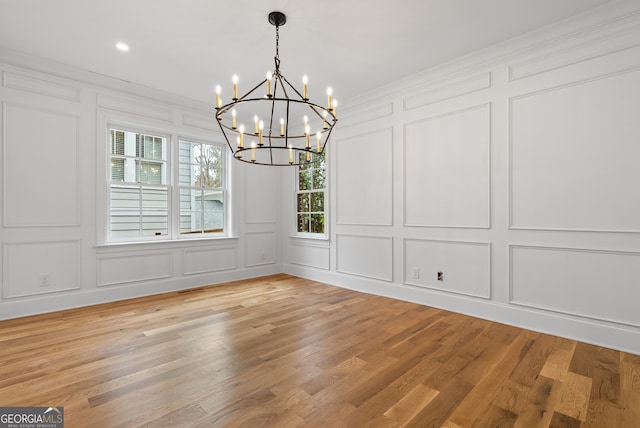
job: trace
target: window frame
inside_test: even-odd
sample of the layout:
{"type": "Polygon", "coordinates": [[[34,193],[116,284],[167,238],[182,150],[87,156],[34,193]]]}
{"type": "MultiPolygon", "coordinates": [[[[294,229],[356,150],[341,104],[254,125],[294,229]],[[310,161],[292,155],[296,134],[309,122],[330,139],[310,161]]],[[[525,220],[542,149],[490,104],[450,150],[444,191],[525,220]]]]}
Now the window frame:
{"type": "MultiPolygon", "coordinates": [[[[170,133],[150,130],[140,126],[122,125],[109,123],[107,127],[107,151],[105,184],[106,194],[106,241],[110,243],[149,242],[171,239],[173,218],[172,211],[172,196],[173,192],[171,178],[171,137],[170,133]],[[111,232],[112,207],[111,196],[116,187],[136,189],[143,195],[145,189],[165,190],[166,194],[167,205],[166,212],[166,234],[154,235],[141,235],[134,237],[114,237],[111,232]],[[152,159],[143,157],[137,141],[133,150],[134,154],[127,154],[127,139],[125,134],[123,159],[132,159],[135,165],[135,181],[124,181],[119,185],[117,181],[113,181],[109,164],[112,158],[111,148],[112,144],[111,135],[112,130],[121,131],[128,133],[133,133],[141,137],[146,136],[159,137],[164,139],[164,173],[164,181],[159,184],[143,182],[139,180],[139,166],[152,159]]],[[[138,215],[139,219],[143,218],[144,209],[140,208],[138,215]]],[[[126,177],[126,172],[122,174],[126,177]]]]}
{"type": "MultiPolygon", "coordinates": [[[[301,238],[321,240],[327,240],[329,237],[329,202],[328,187],[329,178],[328,155],[328,151],[324,150],[324,174],[323,201],[324,230],[322,233],[316,232],[303,232],[298,230],[298,198],[300,194],[310,194],[319,189],[300,190],[300,166],[295,167],[294,199],[293,202],[294,207],[293,236],[297,238],[301,238]]],[[[299,153],[298,156],[303,156],[303,153],[299,153]]],[[[309,203],[311,206],[311,196],[309,196],[310,200],[309,203]]],[[[310,214],[313,212],[309,206],[310,214]]],[[[310,165],[315,165],[314,163],[310,163],[310,165]]],[[[314,167],[311,169],[320,169],[314,167]]]]}
{"type": "MultiPolygon", "coordinates": [[[[229,211],[227,207],[229,199],[228,185],[229,181],[229,176],[227,168],[228,162],[228,147],[226,143],[218,143],[197,138],[193,138],[178,136],[177,140],[176,149],[177,154],[175,166],[176,172],[174,176],[176,178],[176,182],[174,186],[176,202],[175,205],[177,219],[176,224],[177,239],[190,239],[207,238],[224,237],[228,235],[226,231],[229,226],[228,215],[229,217],[229,211]],[[209,145],[215,147],[219,147],[221,151],[221,187],[217,187],[205,188],[209,190],[218,191],[222,193],[223,207],[222,213],[223,219],[223,230],[220,232],[200,232],[183,233],[180,231],[181,203],[181,190],[186,189],[199,189],[203,191],[204,187],[190,186],[185,186],[180,184],[180,143],[184,142],[194,145],[209,145]]],[[[205,212],[203,209],[202,213],[204,217],[205,212]]]]}
{"type": "Polygon", "coordinates": [[[198,240],[206,240],[235,239],[232,229],[232,210],[230,192],[230,179],[231,175],[228,146],[213,133],[199,134],[189,131],[185,132],[181,127],[166,123],[158,124],[125,114],[114,114],[98,109],[98,126],[102,149],[98,151],[97,180],[97,195],[102,195],[97,201],[98,234],[96,240],[96,247],[116,245],[135,245],[166,242],[184,242],[198,240]],[[168,234],[158,236],[114,237],[111,233],[111,203],[110,198],[112,181],[110,168],[111,150],[111,129],[122,130],[166,138],[166,185],[168,189],[168,234]],[[179,141],[219,146],[222,152],[222,179],[223,223],[221,232],[216,232],[185,234],[180,233],[179,141]]]}

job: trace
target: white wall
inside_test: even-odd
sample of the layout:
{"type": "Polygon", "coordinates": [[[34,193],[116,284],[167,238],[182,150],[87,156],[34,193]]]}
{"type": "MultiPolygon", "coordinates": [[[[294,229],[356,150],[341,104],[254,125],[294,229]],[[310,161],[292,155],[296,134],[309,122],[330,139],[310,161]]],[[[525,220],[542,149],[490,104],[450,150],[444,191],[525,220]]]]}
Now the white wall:
{"type": "MultiPolygon", "coordinates": [[[[625,0],[398,82],[345,104],[329,149],[330,240],[317,242],[293,237],[294,216],[283,217],[284,271],[350,288],[399,298],[629,351],[640,354],[640,113],[640,8],[637,2],[625,0]]],[[[293,207],[293,172],[283,176],[283,207],[293,207]]]]}
{"type": "Polygon", "coordinates": [[[106,198],[105,188],[107,123],[111,121],[170,133],[175,136],[222,142],[210,106],[6,50],[0,50],[1,166],[0,275],[0,319],[4,319],[185,288],[280,272],[277,190],[279,172],[273,168],[246,168],[240,162],[231,162],[232,185],[228,200],[232,204],[231,237],[223,239],[104,246],[106,198]]]}

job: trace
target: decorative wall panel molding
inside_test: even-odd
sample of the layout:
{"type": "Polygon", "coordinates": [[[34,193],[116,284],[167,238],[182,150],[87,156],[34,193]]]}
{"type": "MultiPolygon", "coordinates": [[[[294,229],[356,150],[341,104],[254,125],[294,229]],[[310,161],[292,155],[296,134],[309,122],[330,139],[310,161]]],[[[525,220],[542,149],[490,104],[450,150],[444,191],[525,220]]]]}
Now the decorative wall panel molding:
{"type": "Polygon", "coordinates": [[[3,222],[5,227],[64,226],[76,226],[80,224],[79,141],[79,117],[38,107],[4,102],[3,108],[2,163],[3,185],[3,222]]]}
{"type": "Polygon", "coordinates": [[[489,299],[491,295],[491,245],[487,242],[473,242],[421,239],[404,239],[404,284],[435,289],[441,291],[489,299]]]}
{"type": "Polygon", "coordinates": [[[173,253],[169,252],[161,252],[150,251],[143,253],[139,252],[121,253],[116,256],[99,256],[97,259],[97,282],[98,286],[106,286],[170,278],[173,276],[173,253]]]}
{"type": "Polygon", "coordinates": [[[276,236],[275,232],[246,232],[245,257],[245,266],[249,267],[273,264],[276,262],[276,236]]]}
{"type": "Polygon", "coordinates": [[[406,111],[443,101],[463,95],[486,89],[491,87],[491,73],[482,73],[477,75],[467,78],[451,82],[449,81],[438,86],[434,86],[426,90],[418,92],[420,88],[416,88],[414,93],[403,100],[403,110],[406,111]]]}
{"type": "Polygon", "coordinates": [[[330,247],[326,245],[296,244],[292,244],[291,247],[290,262],[293,264],[327,270],[330,270],[330,247]]]}
{"type": "Polygon", "coordinates": [[[8,243],[2,244],[2,287],[3,291],[2,296],[7,299],[52,293],[80,289],[81,265],[80,240],[62,240],[55,241],[8,243]]]}
{"type": "Polygon", "coordinates": [[[183,124],[186,126],[192,127],[209,131],[216,131],[217,134],[219,130],[217,123],[211,114],[207,115],[203,114],[185,113],[183,115],[183,124]]]}
{"type": "Polygon", "coordinates": [[[244,181],[245,183],[245,209],[244,211],[245,223],[250,224],[268,223],[272,224],[276,222],[276,199],[274,196],[276,192],[278,173],[277,169],[269,166],[252,165],[243,168],[245,177],[244,181]]]}
{"type": "Polygon", "coordinates": [[[393,114],[393,102],[384,102],[382,101],[373,103],[365,104],[361,106],[356,106],[344,111],[344,114],[340,112],[339,125],[340,129],[343,130],[349,127],[368,122],[388,117],[393,114]]]}
{"type": "Polygon", "coordinates": [[[637,128],[637,116],[631,112],[640,111],[640,69],[598,78],[511,98],[510,127],[510,227],[516,229],[540,229],[574,231],[625,232],[640,232],[640,203],[637,197],[640,192],[640,169],[637,161],[640,157],[637,128]]]}
{"type": "Polygon", "coordinates": [[[207,273],[237,268],[237,256],[235,247],[221,247],[219,248],[214,248],[187,250],[183,251],[183,275],[191,275],[207,273]]]}
{"type": "Polygon", "coordinates": [[[337,264],[336,271],[347,274],[356,275],[389,282],[393,281],[393,237],[382,237],[355,235],[338,234],[336,237],[336,246],[337,264]]]}
{"type": "Polygon", "coordinates": [[[3,71],[2,82],[4,87],[30,92],[37,94],[69,101],[80,102],[80,89],[76,87],[55,82],[48,80],[30,76],[29,75],[3,71]]]}
{"type": "Polygon", "coordinates": [[[640,297],[640,252],[615,251],[536,246],[510,245],[510,302],[513,304],[579,316],[595,320],[613,322],[640,328],[640,312],[638,308],[640,297]]]}
{"type": "Polygon", "coordinates": [[[143,102],[133,99],[126,98],[100,93],[97,97],[97,103],[98,107],[114,110],[121,112],[129,113],[153,119],[169,122],[173,121],[173,114],[170,109],[161,107],[150,103],[143,102]]]}
{"type": "Polygon", "coordinates": [[[527,55],[527,59],[509,66],[509,80],[513,81],[557,69],[577,64],[618,52],[628,50],[640,45],[640,37],[637,22],[633,17],[626,17],[604,25],[599,24],[591,28],[569,36],[565,36],[547,43],[546,49],[537,49],[542,53],[535,56],[527,55]]]}
{"type": "Polygon", "coordinates": [[[393,147],[392,128],[389,127],[340,139],[334,140],[335,149],[336,181],[336,196],[337,224],[380,225],[393,225],[393,147]]]}
{"type": "Polygon", "coordinates": [[[409,226],[490,228],[490,160],[491,140],[490,133],[491,125],[490,104],[485,104],[406,124],[404,128],[404,225],[409,226]]]}

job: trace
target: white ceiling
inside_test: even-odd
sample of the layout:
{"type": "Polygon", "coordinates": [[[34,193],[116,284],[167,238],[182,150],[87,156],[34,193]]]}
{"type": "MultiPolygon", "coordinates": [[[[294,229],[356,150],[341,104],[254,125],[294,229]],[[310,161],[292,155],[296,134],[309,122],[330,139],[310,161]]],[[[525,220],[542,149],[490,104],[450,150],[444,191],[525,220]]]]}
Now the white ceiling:
{"type": "Polygon", "coordinates": [[[266,71],[274,68],[275,28],[266,20],[269,12],[279,10],[287,14],[287,23],[280,28],[280,46],[281,72],[295,85],[300,83],[303,74],[308,74],[311,100],[322,97],[327,86],[333,86],[336,99],[345,100],[377,87],[610,2],[611,0],[353,0],[107,0],[0,0],[0,46],[214,104],[213,86],[220,83],[230,95],[232,73],[239,74],[241,94],[264,78],[266,71]],[[131,48],[127,54],[117,51],[114,44],[125,41],[131,48]]]}

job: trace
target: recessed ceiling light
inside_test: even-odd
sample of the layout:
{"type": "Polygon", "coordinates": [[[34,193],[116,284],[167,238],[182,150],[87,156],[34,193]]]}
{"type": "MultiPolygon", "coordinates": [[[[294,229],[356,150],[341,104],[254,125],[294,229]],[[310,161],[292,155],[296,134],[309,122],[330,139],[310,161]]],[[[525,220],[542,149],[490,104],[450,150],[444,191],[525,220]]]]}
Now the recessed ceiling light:
{"type": "Polygon", "coordinates": [[[121,51],[124,52],[125,52],[129,51],[129,47],[127,44],[120,42],[116,44],[116,48],[121,51]]]}

